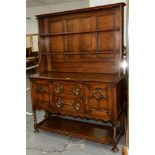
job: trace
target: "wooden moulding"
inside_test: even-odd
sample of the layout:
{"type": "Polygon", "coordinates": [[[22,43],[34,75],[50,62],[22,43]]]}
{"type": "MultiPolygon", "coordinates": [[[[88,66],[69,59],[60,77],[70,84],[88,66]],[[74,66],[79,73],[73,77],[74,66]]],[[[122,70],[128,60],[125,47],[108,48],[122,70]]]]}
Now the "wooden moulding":
{"type": "MultiPolygon", "coordinates": [[[[62,118],[54,116],[52,116],[52,117],[44,119],[43,121],[37,124],[37,129],[40,129],[46,131],[54,132],[60,134],[67,135],[79,138],[96,142],[105,144],[109,144],[112,145],[113,143],[113,129],[111,126],[107,126],[99,125],[88,123],[72,120],[62,118]]],[[[118,136],[118,140],[120,137],[120,132],[119,132],[118,136]]],[[[117,129],[118,131],[120,131],[118,127],[117,129]]]]}
{"type": "Polygon", "coordinates": [[[36,15],[37,18],[41,18],[54,16],[66,14],[66,15],[72,13],[84,12],[87,11],[87,12],[95,10],[100,10],[104,9],[117,7],[121,6],[125,6],[126,5],[123,1],[122,3],[111,4],[102,6],[98,6],[85,8],[75,10],[71,10],[62,12],[50,13],[48,14],[36,15]]]}
{"type": "Polygon", "coordinates": [[[112,51],[108,51],[96,52],[79,52],[81,53],[77,52],[51,52],[51,51],[47,53],[48,52],[43,52],[40,54],[45,55],[86,55],[99,54],[97,55],[102,54],[119,54],[119,52],[111,50],[112,51]]]}
{"type": "Polygon", "coordinates": [[[65,35],[78,34],[92,33],[101,32],[113,31],[117,31],[121,29],[119,28],[114,28],[112,29],[98,30],[94,31],[90,31],[76,32],[68,32],[56,33],[42,34],[38,35],[41,37],[52,36],[65,35]]]}

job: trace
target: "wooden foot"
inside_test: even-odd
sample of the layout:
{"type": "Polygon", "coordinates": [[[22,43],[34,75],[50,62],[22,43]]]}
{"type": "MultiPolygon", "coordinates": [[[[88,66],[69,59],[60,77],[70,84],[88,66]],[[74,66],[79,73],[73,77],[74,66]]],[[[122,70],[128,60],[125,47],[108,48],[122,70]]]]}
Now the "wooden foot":
{"type": "Polygon", "coordinates": [[[116,147],[118,146],[114,146],[112,149],[112,151],[116,153],[117,152],[120,150],[116,147]]]}
{"type": "Polygon", "coordinates": [[[38,129],[34,129],[33,133],[34,132],[35,133],[39,133],[39,130],[38,129]]]}

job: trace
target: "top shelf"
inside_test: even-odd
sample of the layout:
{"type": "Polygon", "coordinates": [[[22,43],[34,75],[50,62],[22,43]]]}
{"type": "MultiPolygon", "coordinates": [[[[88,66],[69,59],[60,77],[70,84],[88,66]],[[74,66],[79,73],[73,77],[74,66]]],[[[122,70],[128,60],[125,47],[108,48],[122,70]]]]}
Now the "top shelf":
{"type": "Polygon", "coordinates": [[[66,14],[76,13],[80,13],[81,12],[82,13],[86,11],[88,12],[91,11],[99,10],[103,9],[101,10],[105,9],[117,7],[123,6],[123,8],[126,4],[123,2],[119,3],[104,5],[100,6],[90,7],[79,9],[66,11],[60,12],[51,13],[47,14],[36,15],[37,18],[41,18],[48,17],[56,16],[65,14],[68,15],[66,14]]]}
{"type": "Polygon", "coordinates": [[[55,33],[45,34],[41,34],[39,35],[40,37],[51,36],[66,35],[77,34],[93,33],[101,32],[112,31],[117,31],[121,29],[119,28],[111,28],[113,29],[101,30],[90,31],[76,32],[69,32],[55,33]]]}

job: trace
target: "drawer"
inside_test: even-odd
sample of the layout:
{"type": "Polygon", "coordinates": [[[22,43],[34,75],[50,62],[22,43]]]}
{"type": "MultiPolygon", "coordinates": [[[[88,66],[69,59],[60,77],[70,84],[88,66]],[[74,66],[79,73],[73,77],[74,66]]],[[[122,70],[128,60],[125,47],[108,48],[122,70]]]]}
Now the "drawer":
{"type": "Polygon", "coordinates": [[[90,114],[92,116],[101,116],[101,117],[105,115],[111,115],[112,109],[112,104],[111,91],[111,87],[105,84],[97,83],[90,83],[88,84],[87,85],[87,89],[86,87],[87,91],[86,90],[87,94],[86,96],[87,96],[86,112],[90,114]]]}
{"type": "Polygon", "coordinates": [[[83,89],[83,85],[78,83],[67,82],[61,81],[57,81],[59,82],[54,82],[53,87],[54,95],[66,97],[64,98],[72,98],[79,97],[83,97],[84,94],[83,89]]]}
{"type": "Polygon", "coordinates": [[[39,110],[47,110],[47,111],[51,109],[52,106],[50,102],[40,101],[36,100],[38,101],[35,101],[35,108],[39,110]]]}
{"type": "Polygon", "coordinates": [[[37,101],[41,101],[50,102],[50,97],[51,97],[49,93],[49,83],[46,81],[42,80],[38,80],[34,82],[34,100],[37,101]]]}
{"type": "Polygon", "coordinates": [[[79,83],[70,82],[62,81],[56,81],[58,82],[54,82],[53,87],[53,103],[56,110],[60,112],[62,111],[65,112],[72,112],[83,113],[84,106],[84,92],[83,85],[79,83]]]}
{"type": "Polygon", "coordinates": [[[70,98],[70,99],[58,96],[54,96],[53,99],[53,103],[56,111],[62,112],[61,111],[65,112],[69,111],[67,112],[72,112],[76,113],[75,112],[79,113],[83,113],[84,106],[83,108],[84,103],[83,99],[74,98],[70,98]]]}

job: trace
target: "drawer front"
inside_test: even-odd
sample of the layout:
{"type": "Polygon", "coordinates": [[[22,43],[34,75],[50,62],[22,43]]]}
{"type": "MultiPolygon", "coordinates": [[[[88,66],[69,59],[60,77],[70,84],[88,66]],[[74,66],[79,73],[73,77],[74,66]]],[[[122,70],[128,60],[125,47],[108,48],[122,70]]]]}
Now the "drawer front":
{"type": "Polygon", "coordinates": [[[84,108],[84,97],[83,86],[81,84],[77,83],[68,82],[60,81],[62,82],[58,81],[60,82],[54,82],[53,87],[53,102],[56,110],[58,111],[62,111],[67,112],[67,111],[72,112],[78,112],[82,113],[84,108]]]}
{"type": "Polygon", "coordinates": [[[56,81],[52,82],[45,80],[37,80],[33,82],[34,101],[36,108],[35,109],[56,111],[61,113],[62,112],[76,113],[78,114],[79,113],[89,115],[95,117],[99,117],[103,118],[105,116],[110,116],[112,112],[112,91],[111,86],[105,84],[99,83],[86,83],[82,84],[77,82],[56,81]]]}
{"type": "Polygon", "coordinates": [[[50,102],[40,101],[36,100],[38,101],[35,101],[35,105],[36,109],[41,110],[45,110],[49,111],[52,107],[51,103],[50,102]]]}
{"type": "Polygon", "coordinates": [[[86,109],[87,113],[88,113],[92,116],[103,117],[101,116],[111,115],[112,111],[112,104],[111,91],[111,87],[107,86],[109,85],[97,83],[96,84],[92,83],[94,84],[89,83],[87,86],[86,90],[87,94],[86,97],[87,95],[87,100],[86,109]]]}
{"type": "Polygon", "coordinates": [[[64,82],[60,81],[62,82],[58,81],[60,82],[54,82],[53,87],[54,95],[60,95],[66,98],[70,98],[83,97],[84,93],[83,90],[83,88],[82,84],[69,82],[64,82]]]}
{"type": "Polygon", "coordinates": [[[72,99],[74,98],[67,99],[60,96],[55,96],[53,97],[54,101],[55,110],[61,112],[61,111],[65,112],[69,111],[67,112],[73,112],[82,113],[83,111],[83,100],[81,99],[72,99]]]}
{"type": "Polygon", "coordinates": [[[48,81],[40,80],[38,80],[34,82],[34,100],[37,101],[41,101],[44,102],[42,101],[49,102],[50,102],[50,96],[49,89],[49,85],[48,81]]]}

